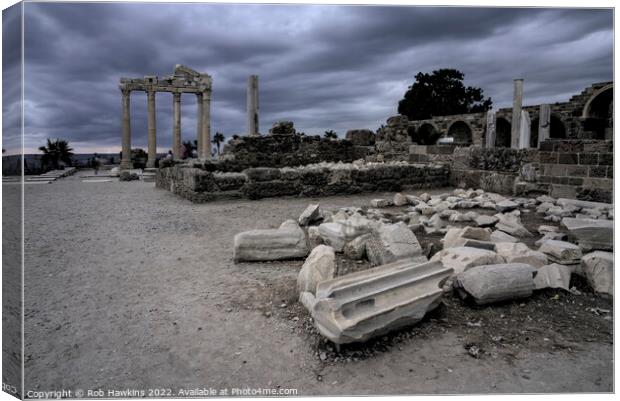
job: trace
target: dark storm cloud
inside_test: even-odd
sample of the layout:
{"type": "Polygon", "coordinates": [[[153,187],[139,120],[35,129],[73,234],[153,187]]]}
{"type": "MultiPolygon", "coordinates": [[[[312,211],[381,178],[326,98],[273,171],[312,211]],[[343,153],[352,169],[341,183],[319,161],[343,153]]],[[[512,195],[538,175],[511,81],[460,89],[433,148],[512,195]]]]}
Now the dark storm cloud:
{"type": "MultiPolygon", "coordinates": [[[[32,151],[48,137],[68,138],[78,151],[117,151],[120,147],[120,92],[117,84],[120,76],[169,75],[177,62],[213,75],[212,129],[229,135],[245,132],[245,91],[248,74],[259,74],[261,132],[267,132],[272,123],[280,119],[292,119],[300,131],[319,134],[330,128],[342,135],[348,128],[376,128],[397,111],[395,107],[417,72],[446,67],[457,68],[466,74],[466,84],[482,87],[498,107],[510,106],[513,77],[525,78],[525,103],[566,100],[593,82],[612,79],[612,12],[608,10],[386,7],[200,4],[77,4],[27,3],[25,21],[26,43],[26,149],[32,151]]],[[[132,145],[146,147],[146,95],[134,93],[132,97],[132,145]]],[[[171,95],[157,94],[158,145],[162,151],[171,146],[171,95]]],[[[183,96],[182,125],[184,139],[194,139],[196,129],[194,96],[183,96]]]]}

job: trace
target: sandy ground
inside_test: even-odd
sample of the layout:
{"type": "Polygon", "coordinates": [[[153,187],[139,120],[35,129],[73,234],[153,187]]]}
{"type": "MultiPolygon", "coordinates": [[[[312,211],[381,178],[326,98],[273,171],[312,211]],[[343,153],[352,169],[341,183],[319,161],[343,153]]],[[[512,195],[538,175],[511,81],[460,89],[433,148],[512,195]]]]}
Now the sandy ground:
{"type": "MultiPolygon", "coordinates": [[[[278,226],[285,218],[296,218],[309,202],[318,200],[305,198],[227,201],[196,205],[144,182],[84,183],[78,175],[46,185],[26,185],[25,390],[145,390],[148,397],[152,388],[178,395],[179,389],[296,388],[298,395],[341,394],[486,393],[527,392],[608,392],[613,390],[612,332],[562,347],[549,346],[521,347],[511,351],[510,358],[497,354],[474,359],[466,350],[467,338],[460,326],[438,325],[431,320],[423,323],[431,335],[412,335],[385,350],[368,357],[323,361],[320,347],[304,327],[307,317],[295,302],[294,281],[302,262],[233,264],[232,259],[233,236],[240,231],[278,226]]],[[[361,206],[379,194],[319,199],[322,207],[361,206]]],[[[566,324],[580,326],[579,318],[566,324]]]]}

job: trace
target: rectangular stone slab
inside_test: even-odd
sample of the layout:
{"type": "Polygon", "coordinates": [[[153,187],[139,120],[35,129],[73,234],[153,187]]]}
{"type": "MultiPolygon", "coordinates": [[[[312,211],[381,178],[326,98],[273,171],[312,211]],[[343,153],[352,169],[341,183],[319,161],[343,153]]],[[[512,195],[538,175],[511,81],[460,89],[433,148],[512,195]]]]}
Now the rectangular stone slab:
{"type": "Polygon", "coordinates": [[[562,225],[569,230],[569,239],[575,241],[583,248],[587,250],[593,249],[600,250],[613,250],[613,220],[592,219],[562,218],[562,225]]]}

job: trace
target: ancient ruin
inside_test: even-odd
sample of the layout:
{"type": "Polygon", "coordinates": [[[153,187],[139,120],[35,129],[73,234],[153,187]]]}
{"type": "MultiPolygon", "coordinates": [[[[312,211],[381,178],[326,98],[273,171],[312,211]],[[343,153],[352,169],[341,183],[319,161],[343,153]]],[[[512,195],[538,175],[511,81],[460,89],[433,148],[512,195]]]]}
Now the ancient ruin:
{"type": "Polygon", "coordinates": [[[121,169],[131,169],[131,134],[130,111],[130,96],[132,91],[142,91],[147,93],[148,111],[148,156],[147,167],[155,167],[157,138],[156,121],[156,93],[161,92],[168,92],[173,94],[173,142],[172,151],[175,158],[179,159],[181,155],[181,94],[186,93],[195,94],[197,103],[197,129],[196,136],[198,144],[198,156],[203,159],[211,157],[210,111],[212,84],[212,78],[207,74],[200,73],[182,65],[176,65],[173,75],[160,78],[156,76],[146,76],[142,78],[121,78],[119,86],[122,93],[122,152],[121,169]]]}

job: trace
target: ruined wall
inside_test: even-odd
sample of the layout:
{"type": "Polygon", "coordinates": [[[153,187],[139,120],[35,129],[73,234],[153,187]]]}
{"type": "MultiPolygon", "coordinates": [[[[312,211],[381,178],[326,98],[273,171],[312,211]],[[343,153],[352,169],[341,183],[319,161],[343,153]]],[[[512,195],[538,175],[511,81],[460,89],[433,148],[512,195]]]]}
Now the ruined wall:
{"type": "Polygon", "coordinates": [[[351,162],[366,155],[366,149],[362,147],[356,147],[350,140],[337,140],[315,136],[308,136],[297,134],[275,134],[260,136],[246,136],[233,140],[226,145],[225,153],[218,162],[214,163],[216,171],[234,171],[239,172],[252,167],[274,167],[297,166],[320,162],[351,162]]]}
{"type": "MultiPolygon", "coordinates": [[[[395,116],[388,118],[386,126],[381,128],[378,134],[377,151],[387,157],[398,158],[404,148],[411,144],[411,134],[431,131],[436,133],[439,138],[452,138],[456,144],[464,146],[472,145],[477,146],[483,146],[486,138],[486,112],[444,116],[438,116],[424,120],[408,121],[402,116],[395,116]]],[[[595,106],[605,109],[605,104],[596,104],[606,93],[608,97],[605,101],[611,102],[609,95],[613,92],[613,82],[595,83],[567,101],[550,104],[551,118],[551,135],[557,139],[610,139],[613,132],[611,110],[602,111],[606,116],[597,115],[602,110],[594,110],[595,106]]],[[[510,126],[512,122],[512,108],[496,109],[498,146],[510,146],[510,126]],[[502,143],[500,131],[508,135],[507,141],[502,143]]],[[[530,114],[532,137],[532,147],[537,147],[539,113],[541,105],[529,105],[522,108],[530,114]]]]}
{"type": "Polygon", "coordinates": [[[613,202],[613,141],[587,140],[550,140],[542,143],[540,149],[524,149],[496,148],[486,149],[478,147],[456,148],[452,157],[450,183],[455,186],[464,187],[473,187],[508,194],[546,194],[556,197],[605,202],[613,202]]]}
{"type": "Polygon", "coordinates": [[[168,190],[193,202],[205,202],[220,199],[244,198],[253,199],[287,196],[325,196],[380,191],[399,191],[405,189],[418,189],[448,186],[449,168],[446,164],[410,164],[403,161],[393,163],[368,163],[344,164],[324,163],[295,168],[275,168],[261,167],[248,169],[241,173],[210,172],[189,164],[160,168],[156,175],[156,187],[168,190]]]}

